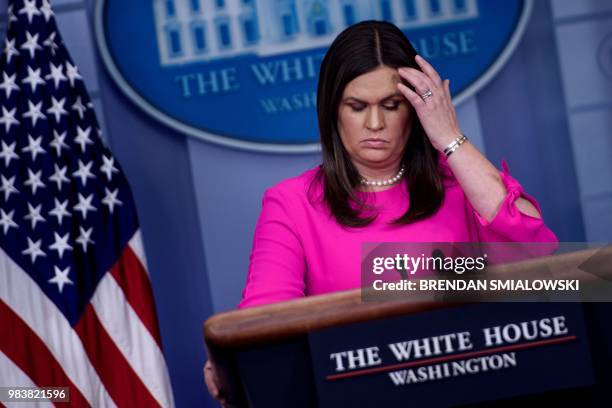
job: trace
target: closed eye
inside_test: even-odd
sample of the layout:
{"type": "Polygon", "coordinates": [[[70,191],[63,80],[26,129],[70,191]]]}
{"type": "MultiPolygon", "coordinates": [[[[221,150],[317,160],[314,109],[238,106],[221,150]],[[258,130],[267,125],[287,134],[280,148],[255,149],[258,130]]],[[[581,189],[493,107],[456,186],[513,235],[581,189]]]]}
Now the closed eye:
{"type": "Polygon", "coordinates": [[[352,110],[352,111],[357,112],[363,111],[365,108],[365,106],[361,105],[357,105],[351,104],[350,106],[352,110]]]}
{"type": "Polygon", "coordinates": [[[399,108],[400,102],[395,102],[397,103],[384,105],[384,108],[388,110],[393,111],[397,110],[399,108]]]}

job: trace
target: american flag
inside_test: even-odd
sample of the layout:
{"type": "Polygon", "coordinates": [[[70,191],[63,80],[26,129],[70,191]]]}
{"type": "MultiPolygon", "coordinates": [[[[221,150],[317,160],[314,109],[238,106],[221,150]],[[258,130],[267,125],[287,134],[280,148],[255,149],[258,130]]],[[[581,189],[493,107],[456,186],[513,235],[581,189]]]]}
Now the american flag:
{"type": "Polygon", "coordinates": [[[0,386],[70,386],[70,406],[126,406],[133,407],[174,406],[173,398],[161,344],[137,217],[130,189],[119,165],[102,141],[94,111],[80,74],[63,44],[48,0],[10,0],[7,15],[8,29],[0,64],[0,386]]]}

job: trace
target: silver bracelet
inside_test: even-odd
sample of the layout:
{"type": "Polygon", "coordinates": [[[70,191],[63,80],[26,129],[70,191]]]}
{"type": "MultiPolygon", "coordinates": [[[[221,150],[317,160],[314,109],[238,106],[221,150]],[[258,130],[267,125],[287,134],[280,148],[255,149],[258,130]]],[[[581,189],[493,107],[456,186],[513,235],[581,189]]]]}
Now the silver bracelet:
{"type": "Polygon", "coordinates": [[[456,150],[467,140],[467,135],[466,137],[463,133],[462,135],[458,137],[445,148],[443,152],[446,156],[447,158],[456,150]]]}

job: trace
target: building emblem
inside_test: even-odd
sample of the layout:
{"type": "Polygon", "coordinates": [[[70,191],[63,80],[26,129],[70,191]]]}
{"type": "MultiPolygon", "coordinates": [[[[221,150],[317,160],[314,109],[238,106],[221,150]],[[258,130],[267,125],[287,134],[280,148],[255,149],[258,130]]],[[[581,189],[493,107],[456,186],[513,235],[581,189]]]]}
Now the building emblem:
{"type": "Polygon", "coordinates": [[[326,49],[338,33],[358,21],[373,19],[391,21],[406,33],[419,53],[432,62],[444,76],[451,78],[455,102],[459,103],[486,83],[504,63],[518,42],[530,13],[531,1],[490,2],[478,0],[153,0],[148,3],[100,0],[96,10],[96,37],[105,65],[122,90],[138,105],[157,119],[181,132],[227,146],[260,151],[287,152],[305,152],[318,150],[318,136],[315,105],[318,70],[326,49]]]}

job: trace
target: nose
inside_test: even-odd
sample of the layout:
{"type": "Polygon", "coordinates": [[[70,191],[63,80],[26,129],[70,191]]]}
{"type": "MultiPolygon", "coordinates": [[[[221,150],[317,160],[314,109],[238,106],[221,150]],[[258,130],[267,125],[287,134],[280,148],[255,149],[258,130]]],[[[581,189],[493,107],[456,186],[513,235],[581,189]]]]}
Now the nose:
{"type": "Polygon", "coordinates": [[[384,118],[383,114],[378,106],[375,106],[368,110],[370,111],[368,112],[366,126],[369,130],[373,131],[377,131],[383,129],[385,125],[384,118]]]}

